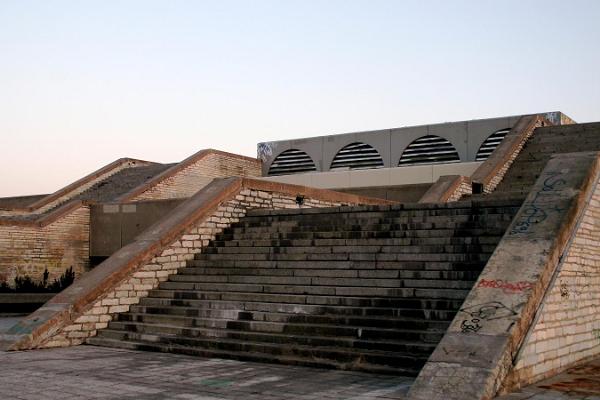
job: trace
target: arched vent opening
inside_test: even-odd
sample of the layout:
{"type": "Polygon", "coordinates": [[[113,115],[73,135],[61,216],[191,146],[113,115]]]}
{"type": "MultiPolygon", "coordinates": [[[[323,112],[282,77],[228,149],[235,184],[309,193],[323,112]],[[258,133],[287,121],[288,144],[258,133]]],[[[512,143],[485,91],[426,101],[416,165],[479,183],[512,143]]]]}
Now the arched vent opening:
{"type": "Polygon", "coordinates": [[[510,128],[506,128],[495,132],[486,139],[481,146],[478,151],[476,157],[476,161],[483,161],[487,159],[510,131],[510,128]]]}
{"type": "Polygon", "coordinates": [[[276,175],[281,175],[294,174],[306,172],[316,171],[316,167],[314,162],[306,152],[296,149],[290,149],[283,152],[276,157],[269,168],[268,174],[269,176],[276,175]]]}
{"type": "Polygon", "coordinates": [[[423,164],[433,164],[459,162],[460,158],[456,149],[447,139],[433,135],[427,135],[413,141],[405,150],[402,155],[399,162],[399,166],[403,166],[423,164]]]}
{"type": "Polygon", "coordinates": [[[363,169],[382,168],[384,165],[382,158],[376,149],[366,143],[356,142],[348,145],[339,150],[332,162],[330,168],[331,170],[347,168],[350,169],[363,169]]]}

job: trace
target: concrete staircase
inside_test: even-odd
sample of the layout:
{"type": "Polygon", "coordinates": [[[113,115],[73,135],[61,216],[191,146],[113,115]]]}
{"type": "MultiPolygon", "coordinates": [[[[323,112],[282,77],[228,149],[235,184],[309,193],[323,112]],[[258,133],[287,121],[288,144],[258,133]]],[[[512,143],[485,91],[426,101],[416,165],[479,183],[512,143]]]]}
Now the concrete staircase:
{"type": "Polygon", "coordinates": [[[589,123],[572,125],[552,126],[537,128],[520,153],[505,176],[492,195],[496,197],[504,196],[519,197],[526,197],[530,189],[540,175],[546,164],[553,154],[592,151],[600,151],[600,123],[589,123]]]}
{"type": "Polygon", "coordinates": [[[97,345],[188,354],[205,356],[368,371],[413,376],[417,374],[443,335],[519,207],[522,200],[503,199],[432,205],[414,204],[387,206],[277,211],[255,210],[238,223],[227,229],[183,268],[113,322],[88,342],[97,345]]]}

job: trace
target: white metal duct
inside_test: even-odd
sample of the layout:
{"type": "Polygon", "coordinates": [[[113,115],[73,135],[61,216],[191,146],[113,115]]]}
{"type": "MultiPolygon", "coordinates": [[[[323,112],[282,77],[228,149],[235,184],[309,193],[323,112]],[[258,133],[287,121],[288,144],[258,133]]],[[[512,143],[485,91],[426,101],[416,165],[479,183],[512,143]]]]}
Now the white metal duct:
{"type": "Polygon", "coordinates": [[[399,166],[403,166],[423,164],[432,164],[445,163],[460,162],[460,158],[456,149],[447,139],[433,135],[426,135],[412,142],[403,153],[399,162],[399,166]]]}
{"type": "Polygon", "coordinates": [[[476,161],[482,161],[486,160],[510,131],[510,128],[497,131],[488,137],[483,143],[480,147],[477,153],[476,157],[476,161]]]}
{"type": "Polygon", "coordinates": [[[308,154],[303,151],[296,149],[290,149],[283,152],[277,156],[270,166],[268,174],[269,176],[276,175],[283,175],[301,173],[305,172],[316,171],[316,167],[315,164],[308,154]]]}
{"type": "Polygon", "coordinates": [[[379,153],[371,146],[365,143],[355,142],[344,147],[338,151],[331,164],[331,170],[340,169],[363,169],[382,168],[384,165],[383,161],[379,153]]]}

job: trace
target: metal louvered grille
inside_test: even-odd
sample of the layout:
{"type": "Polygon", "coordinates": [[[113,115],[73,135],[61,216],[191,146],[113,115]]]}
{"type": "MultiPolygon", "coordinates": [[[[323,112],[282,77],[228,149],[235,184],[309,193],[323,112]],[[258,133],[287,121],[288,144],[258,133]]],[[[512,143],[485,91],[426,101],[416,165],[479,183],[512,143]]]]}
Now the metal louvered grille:
{"type": "Polygon", "coordinates": [[[510,131],[510,127],[506,129],[503,129],[496,132],[489,136],[483,143],[479,149],[476,156],[476,161],[482,161],[486,160],[510,131]]]}
{"type": "Polygon", "coordinates": [[[451,163],[460,161],[459,155],[454,147],[448,140],[438,136],[428,135],[420,138],[412,142],[403,153],[399,162],[399,166],[423,164],[451,163]]]}
{"type": "Polygon", "coordinates": [[[383,160],[377,150],[368,144],[356,142],[358,143],[352,143],[344,147],[337,153],[332,162],[330,170],[345,168],[352,169],[365,169],[380,168],[384,166],[383,160]]]}
{"type": "Polygon", "coordinates": [[[291,149],[285,151],[276,157],[270,167],[268,174],[269,176],[274,175],[283,175],[300,173],[305,172],[316,171],[316,167],[313,161],[308,154],[300,150],[295,149],[291,149]]]}

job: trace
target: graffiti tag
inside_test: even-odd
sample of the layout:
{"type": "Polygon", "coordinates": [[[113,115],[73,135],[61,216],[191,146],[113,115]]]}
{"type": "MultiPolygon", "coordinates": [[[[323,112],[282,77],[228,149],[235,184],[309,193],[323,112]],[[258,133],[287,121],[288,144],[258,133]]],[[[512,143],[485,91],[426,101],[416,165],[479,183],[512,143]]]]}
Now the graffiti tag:
{"type": "Polygon", "coordinates": [[[535,283],[523,281],[517,282],[511,282],[505,281],[501,279],[491,280],[482,279],[478,284],[477,287],[483,288],[487,288],[502,289],[506,293],[513,293],[524,292],[522,291],[533,289],[535,283]]]}
{"type": "Polygon", "coordinates": [[[460,309],[461,312],[469,315],[471,317],[462,321],[461,326],[461,333],[474,333],[479,331],[483,327],[481,322],[513,317],[517,315],[516,311],[500,302],[492,301],[460,309]]]}
{"type": "Polygon", "coordinates": [[[513,235],[521,233],[526,233],[532,226],[545,220],[548,216],[548,212],[560,212],[564,210],[559,207],[544,205],[539,202],[545,196],[551,194],[551,192],[558,191],[566,182],[564,179],[560,178],[561,172],[556,172],[551,174],[544,181],[541,189],[536,192],[532,200],[525,202],[522,208],[522,211],[508,235],[513,235]]]}

